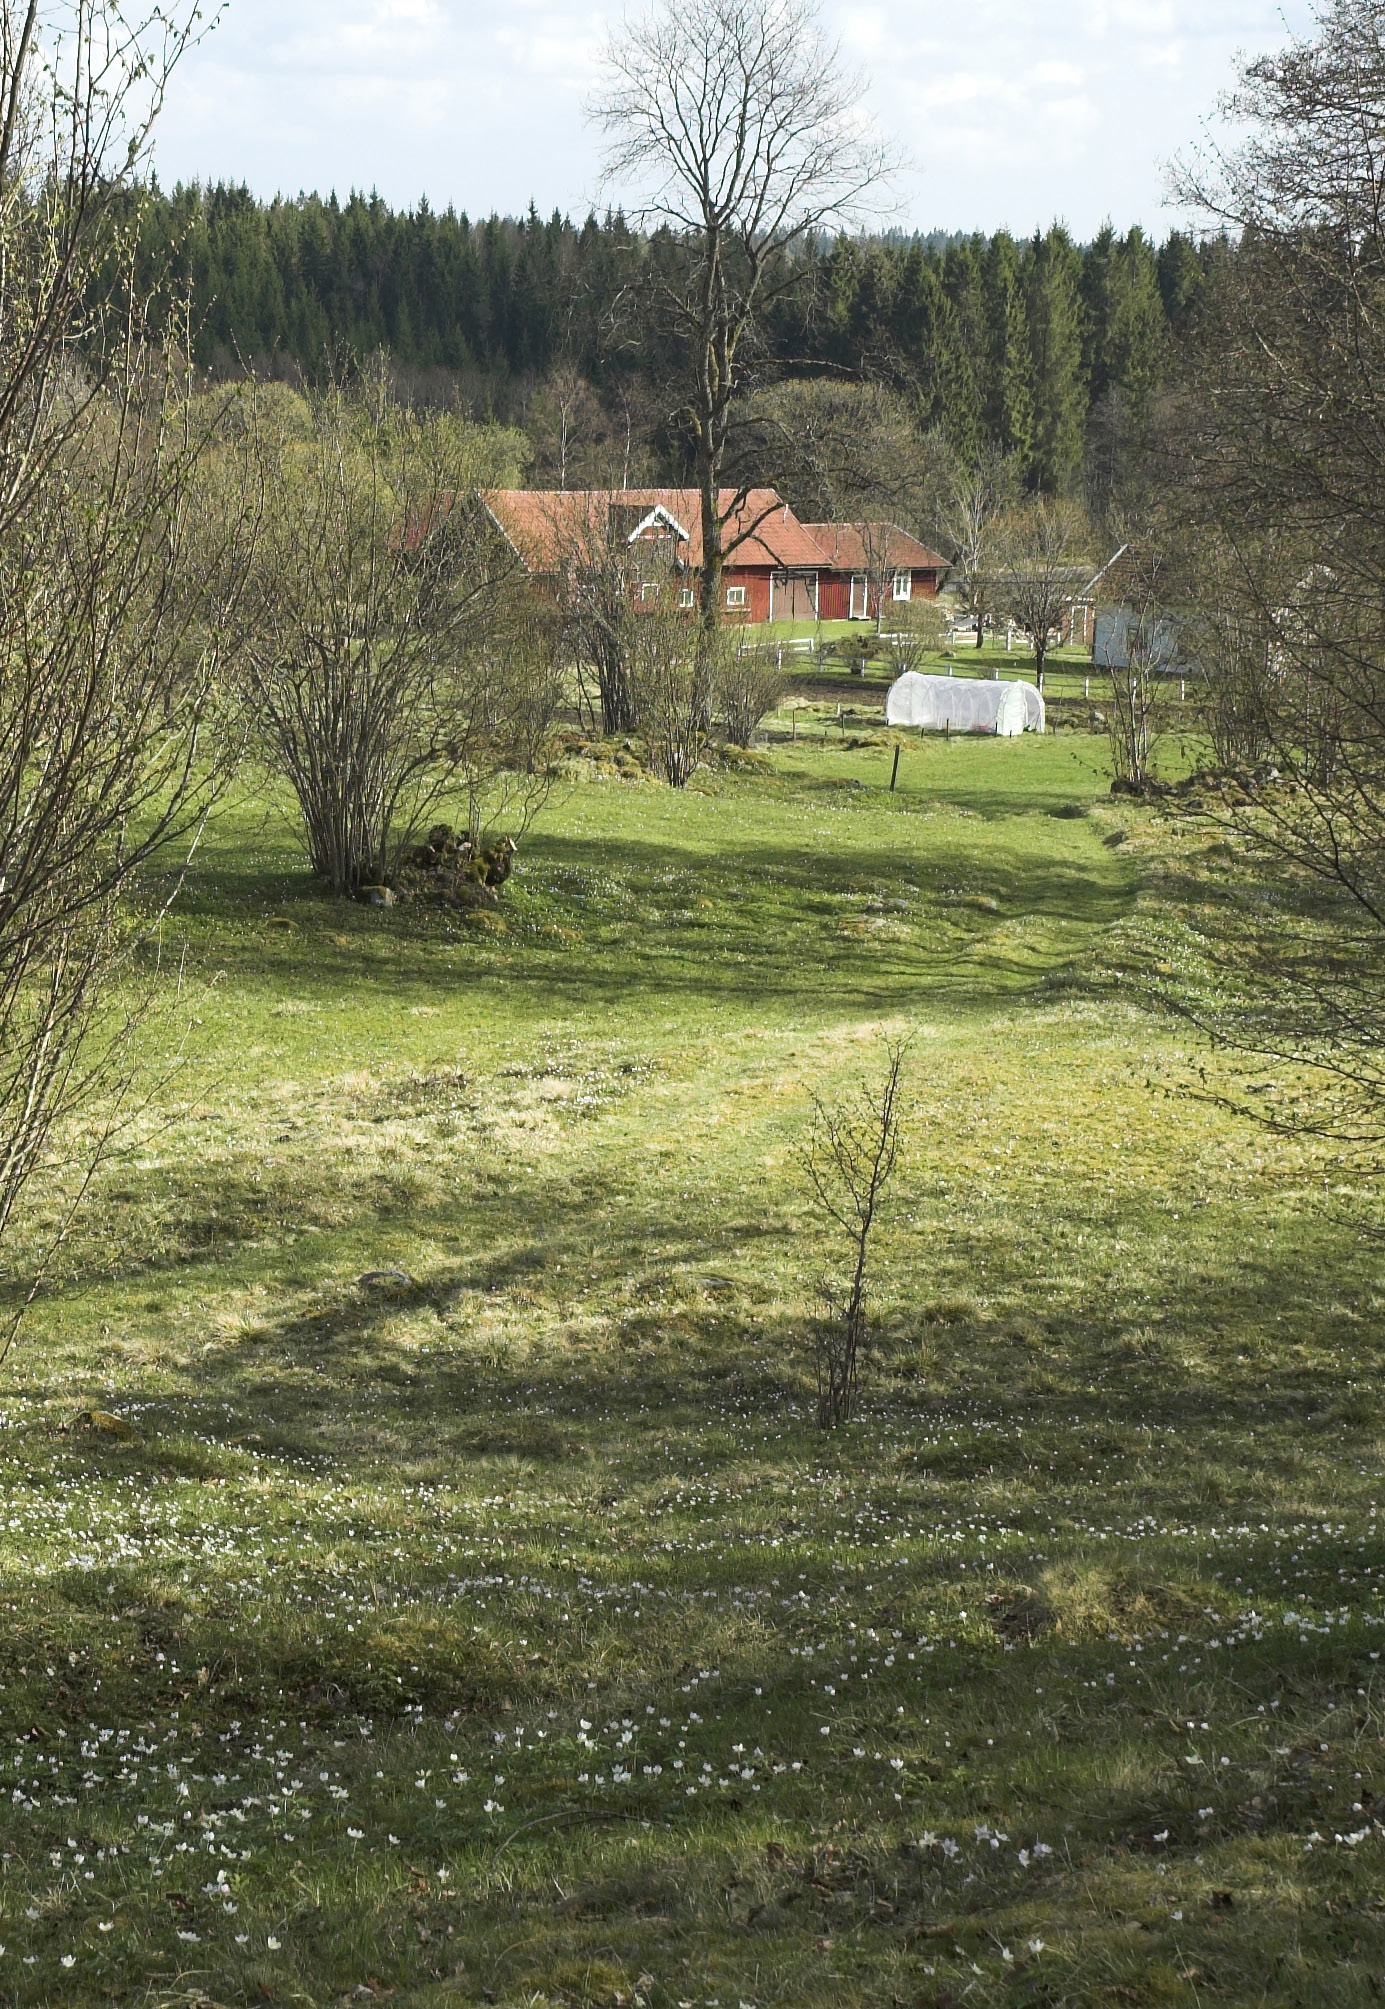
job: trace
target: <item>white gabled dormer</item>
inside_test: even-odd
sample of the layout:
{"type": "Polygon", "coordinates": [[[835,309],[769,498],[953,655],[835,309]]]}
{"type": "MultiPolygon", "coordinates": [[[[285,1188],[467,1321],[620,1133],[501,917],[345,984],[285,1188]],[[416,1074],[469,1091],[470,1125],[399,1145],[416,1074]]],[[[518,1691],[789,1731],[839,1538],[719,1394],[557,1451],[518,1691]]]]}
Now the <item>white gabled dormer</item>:
{"type": "Polygon", "coordinates": [[[663,504],[655,504],[627,535],[626,542],[632,544],[641,538],[659,530],[670,533],[677,539],[685,543],[690,542],[690,534],[663,504]]]}

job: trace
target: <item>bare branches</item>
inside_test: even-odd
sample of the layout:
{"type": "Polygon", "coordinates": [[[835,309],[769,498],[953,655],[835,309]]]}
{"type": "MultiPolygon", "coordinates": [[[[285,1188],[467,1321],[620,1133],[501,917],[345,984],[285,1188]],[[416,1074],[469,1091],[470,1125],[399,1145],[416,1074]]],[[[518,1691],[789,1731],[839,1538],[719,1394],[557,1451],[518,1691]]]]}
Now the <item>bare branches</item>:
{"type": "Polygon", "coordinates": [[[920,435],[908,400],[884,384],[814,377],[774,385],[747,398],[742,411],[744,448],[805,522],[891,517],[918,528],[936,509],[946,474],[936,437],[920,435]]]}
{"type": "Polygon", "coordinates": [[[882,638],[891,676],[895,680],[907,674],[924,672],[929,658],[941,647],[944,630],[945,617],[936,600],[923,599],[910,601],[892,611],[890,631],[882,638]]]}
{"type": "MultiPolygon", "coordinates": [[[[1169,417],[1170,475],[1184,543],[1198,547],[1186,644],[1198,661],[1216,750],[1248,780],[1231,821],[1261,885],[1229,916],[1207,955],[1217,974],[1195,1011],[1214,1037],[1243,1051],[1300,1059],[1311,1069],[1317,1113],[1355,1104],[1349,1127],[1367,1133],[1381,1097],[1380,1030],[1385,989],[1385,398],[1385,17],[1371,0],[1328,0],[1310,38],[1250,67],[1229,110],[1249,127],[1248,139],[1184,182],[1234,240],[1207,295],[1197,378],[1185,386],[1169,417]]],[[[1313,1128],[1314,1109],[1296,1106],[1293,1124],[1313,1128]]]]}
{"type": "Polygon", "coordinates": [[[982,648],[995,570],[998,529],[1005,513],[1018,498],[1019,472],[1015,458],[1005,456],[997,447],[983,447],[972,460],[956,464],[946,485],[939,514],[940,527],[952,566],[952,579],[961,589],[974,621],[977,649],[982,648]]]}
{"type": "Polygon", "coordinates": [[[552,554],[552,576],[564,623],[567,648],[575,664],[585,712],[590,716],[599,709],[602,732],[608,735],[632,731],[637,723],[631,664],[631,631],[644,585],[652,583],[658,592],[668,583],[667,569],[657,565],[649,581],[641,571],[652,552],[648,541],[622,538],[607,495],[588,491],[584,499],[567,498],[550,506],[548,530],[552,554]],[[591,702],[590,678],[596,683],[596,705],[591,702]]]}
{"type": "Polygon", "coordinates": [[[812,233],[846,223],[895,162],[862,117],[862,82],[842,72],[838,51],[824,40],[811,0],[691,0],[655,0],[649,12],[626,26],[606,50],[607,83],[591,112],[610,138],[607,177],[634,190],[647,223],[666,229],[649,264],[645,312],[662,320],[682,361],[674,417],[691,437],[702,504],[701,614],[709,631],[719,622],[724,533],[730,517],[718,497],[746,366],[766,304],[803,275],[794,253],[812,233]]]}
{"type": "Polygon", "coordinates": [[[0,528],[26,507],[64,442],[81,428],[90,399],[127,364],[134,303],[121,281],[132,223],[131,188],[148,159],[153,128],[175,66],[190,46],[213,27],[192,8],[122,7],[111,0],[59,0],[44,8],[29,0],[0,0],[0,434],[0,528]]]}
{"type": "Polygon", "coordinates": [[[634,612],[628,628],[628,669],[635,716],[647,747],[651,770],[673,787],[684,788],[704,758],[709,739],[717,665],[731,647],[728,637],[708,638],[688,609],[682,608],[675,577],[656,587],[634,612]]]}
{"type": "Polygon", "coordinates": [[[773,650],[728,645],[715,680],[715,701],[728,741],[735,746],[747,749],[762,720],[782,702],[787,686],[784,674],[777,664],[773,650]]]}
{"type": "MultiPolygon", "coordinates": [[[[120,218],[172,68],[196,32],[196,16],[70,0],[46,8],[0,0],[0,1238],[35,1176],[53,1164],[55,1135],[87,1103],[127,1077],[129,1012],[113,1003],[133,945],[172,898],[204,820],[233,766],[239,737],[224,686],[225,649],[235,618],[253,491],[204,480],[205,431],[168,346],[156,351],[130,284],[95,285],[127,272],[120,218]]],[[[110,1123],[99,1123],[69,1204],[76,1205],[110,1137],[110,1123]]]]}
{"type": "Polygon", "coordinates": [[[903,1109],[902,1071],[909,1049],[908,1039],[886,1041],[884,1077],[873,1086],[864,1082],[842,1103],[831,1107],[814,1097],[814,1125],[801,1157],[807,1181],[827,1220],[840,1232],[847,1257],[844,1274],[826,1278],[821,1288],[826,1312],[817,1335],[819,1423],[833,1429],[850,1418],[858,1398],[860,1373],[867,1332],[866,1319],[871,1243],[884,1195],[897,1165],[903,1109]]]}
{"type": "Polygon", "coordinates": [[[442,415],[419,419],[393,404],[382,378],[371,378],[353,394],[335,387],[312,405],[306,438],[281,438],[265,427],[253,435],[269,505],[254,567],[250,625],[244,660],[266,752],[298,796],[312,867],[340,895],[384,883],[393,855],[451,788],[466,788],[473,826],[484,816],[487,791],[508,775],[502,794],[508,806],[539,786],[539,746],[557,701],[557,633],[489,524],[465,499],[478,483],[503,477],[514,452],[510,437],[442,415]]]}
{"type": "Polygon", "coordinates": [[[994,604],[1012,617],[1028,636],[1035,653],[1037,686],[1042,692],[1047,653],[1060,637],[1071,599],[1092,572],[1089,550],[1090,526],[1078,505],[1060,498],[1040,497],[1003,517],[996,526],[991,595],[994,604]]]}
{"type": "Polygon", "coordinates": [[[645,218],[681,231],[714,232],[756,259],[812,233],[855,221],[858,204],[892,163],[891,152],[870,134],[861,116],[864,79],[842,72],[839,48],[824,39],[815,9],[801,0],[777,0],[763,8],[742,0],[703,0],[693,7],[659,6],[610,42],[606,55],[610,84],[593,112],[611,139],[605,167],[609,181],[640,190],[645,218]]]}

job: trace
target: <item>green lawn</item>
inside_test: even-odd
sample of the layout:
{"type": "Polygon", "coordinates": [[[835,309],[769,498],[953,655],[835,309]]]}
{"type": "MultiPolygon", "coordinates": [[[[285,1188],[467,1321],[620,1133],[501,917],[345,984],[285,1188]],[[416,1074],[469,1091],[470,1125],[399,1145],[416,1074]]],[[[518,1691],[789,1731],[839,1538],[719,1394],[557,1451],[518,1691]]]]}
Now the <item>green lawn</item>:
{"type": "Polygon", "coordinates": [[[108,1174],[0,1378],[2,1506],[0,2001],[22,2005],[396,2002],[841,2009],[841,2005],[1370,2004],[1385,1984],[1382,1831],[1381,1299],[1369,1204],[1333,1165],[1187,1096],[1199,1052],[1120,975],[1145,940],[1167,942],[1225,892],[1234,865],[1215,831],[1111,804],[1096,738],[909,743],[891,796],[887,747],[780,746],[766,775],[704,775],[687,794],[597,777],[554,796],[494,919],[333,906],[307,883],[273,800],[248,789],[211,835],[178,912],[193,1042],[108,1174]],[[834,1439],[816,1432],[805,1326],[829,1251],[795,1160],[814,1094],[837,1096],[907,1027],[913,1114],[882,1253],[866,1414],[834,1439]]]}

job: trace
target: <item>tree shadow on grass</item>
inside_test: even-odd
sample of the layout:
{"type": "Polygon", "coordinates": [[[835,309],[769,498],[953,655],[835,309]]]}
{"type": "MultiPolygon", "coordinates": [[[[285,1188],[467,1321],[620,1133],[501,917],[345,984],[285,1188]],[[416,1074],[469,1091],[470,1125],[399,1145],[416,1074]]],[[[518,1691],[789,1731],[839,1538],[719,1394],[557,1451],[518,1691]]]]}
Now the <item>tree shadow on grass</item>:
{"type": "MultiPolygon", "coordinates": [[[[402,1222],[428,1257],[415,1284],[360,1283],[370,1216],[283,1254],[299,1281],[275,1288],[264,1313],[198,1354],[188,1392],[213,1429],[228,1436],[253,1431],[264,1454],[346,1462],[356,1458],[437,1474],[481,1455],[560,1462],[579,1444],[622,1447],[630,1470],[656,1471],[672,1435],[693,1434],[714,1413],[773,1421],[812,1413],[803,1321],[765,1303],[755,1246],[780,1240],[783,1225],[747,1199],[716,1221],[688,1216],[677,1195],[649,1196],[594,1245],[591,1224],[619,1209],[629,1175],[619,1168],[572,1191],[535,1183],[530,1199],[509,1191],[474,1198],[460,1219],[450,1196],[405,1211],[381,1229],[387,1246],[402,1222]]],[[[1151,1327],[1146,1297],[1028,1311],[1021,1284],[1009,1293],[1020,1323],[1003,1311],[980,1317],[935,1306],[936,1275],[896,1266],[872,1406],[919,1431],[918,1460],[940,1482],[1027,1476],[1044,1492],[1050,1447],[1078,1444],[1106,1485],[1138,1487],[1155,1443],[1199,1447],[1195,1484],[1229,1507],[1247,1487],[1299,1484],[1298,1457],[1305,1437],[1319,1449],[1367,1440],[1374,1415],[1343,1410],[1329,1351],[1351,1326],[1327,1327],[1304,1282],[1303,1247],[1244,1245],[1217,1267],[1170,1283],[1168,1310],[1151,1327]],[[1311,1328],[1326,1357],[1321,1370],[1301,1356],[1298,1324],[1285,1328],[1284,1354],[1266,1355],[1263,1334],[1283,1315],[1311,1328]],[[927,1446],[934,1425],[948,1441],[927,1446]]],[[[264,1281],[264,1255],[253,1247],[176,1266],[191,1291],[264,1281]]],[[[1328,1266],[1353,1252],[1323,1223],[1315,1260],[1328,1266]]]]}
{"type": "MultiPolygon", "coordinates": [[[[722,1674],[733,1685],[763,1678],[786,1581],[818,1601],[842,1588],[842,1567],[870,1559],[852,1606],[878,1625],[899,1626],[906,1598],[923,1608],[957,1582],[946,1553],[896,1562],[885,1539],[845,1548],[826,1495],[802,1490],[802,1474],[840,1472],[893,1527],[945,1525],[979,1509],[1040,1530],[1046,1557],[1121,1572],[1136,1551],[1105,1546],[1080,1515],[1087,1480],[1103,1519],[1213,1521],[1273,1497],[1294,1507],[1295,1452],[1315,1436],[1302,1399],[1331,1393],[1295,1353],[1266,1366],[1283,1413],[1282,1439],[1266,1444],[1266,1393],[1260,1383],[1187,1367],[1172,1348],[1132,1342],[1119,1308],[1022,1321],[919,1314],[883,1338],[861,1421],[830,1440],[817,1433],[799,1322],[759,1305],[752,1280],[738,1279],[746,1221],[690,1229],[672,1209],[648,1214],[658,1262],[591,1250],[590,1207],[614,1195],[599,1187],[563,1200],[508,1246],[462,1251],[396,1291],[343,1278],[329,1246],[314,1303],[269,1309],[256,1328],[201,1354],[163,1398],[143,1404],[130,1440],[72,1434],[86,1467],[141,1497],[170,1486],[184,1526],[244,1500],[264,1549],[265,1582],[191,1595],[135,1564],[63,1571],[27,1591],[6,1659],[20,1661],[69,1624],[122,1614],[117,1657],[93,1654],[65,1682],[72,1708],[117,1707],[121,1696],[200,1696],[209,1708],[397,1711],[405,1701],[484,1715],[584,1680],[593,1655],[611,1680],[628,1666],[696,1653],[697,1626],[729,1625],[722,1674]],[[602,1333],[553,1328],[535,1344],[477,1330],[487,1308],[553,1319],[519,1294],[580,1259],[586,1284],[618,1313],[602,1333]],[[671,1565],[650,1512],[681,1485],[724,1492],[705,1522],[716,1543],[671,1565]],[[352,1632],[320,1615],[338,1580],[337,1543],[375,1555],[376,1603],[352,1632]],[[547,1512],[509,1525],[475,1522],[464,1560],[431,1539],[465,1503],[520,1492],[547,1512]],[[583,1640],[559,1641],[548,1596],[587,1582],[583,1640]],[[677,1592],[661,1632],[631,1630],[637,1585],[677,1592]],[[426,1313],[448,1337],[421,1345],[409,1321],[426,1313]],[[1168,1462],[1150,1459],[1151,1430],[1171,1432],[1168,1462]],[[356,1497],[334,1509],[312,1497],[320,1484],[356,1497]],[[394,1590],[392,1544],[407,1552],[394,1590]],[[944,1342],[924,1353],[923,1328],[944,1342]]],[[[1217,1316],[1230,1345],[1291,1287],[1295,1260],[1262,1250],[1225,1275],[1195,1279],[1176,1311],[1188,1327],[1217,1316]]],[[[1203,1568],[1150,1522],[1145,1570],[1203,1568]]],[[[1037,1582],[1026,1539],[990,1552],[1010,1581],[1037,1582]]],[[[1283,1653],[1272,1644],[1237,1663],[1270,1694],[1283,1653]]],[[[1319,1542],[1314,1571],[1327,1582],[1354,1554],[1347,1538],[1319,1542]]],[[[1142,1814],[1129,1794],[1100,1815],[1113,1842],[1142,1814]]],[[[1269,1536],[1239,1551],[1257,1572],[1273,1555],[1269,1536]]],[[[692,1542],[702,1509],[690,1507],[679,1538],[692,1542]]],[[[1049,1647],[1068,1659],[1088,1648],[1055,1638],[1049,1647]]]]}
{"type": "Polygon", "coordinates": [[[923,856],[873,847],[805,852],[802,844],[758,844],[751,855],[711,858],[652,842],[567,837],[533,844],[531,872],[500,916],[514,933],[490,934],[453,915],[418,909],[343,912],[304,882],[294,909],[300,932],[214,939],[208,946],[232,981],[260,983],[282,995],[332,1003],[396,1002],[483,980],[531,1010],[538,997],[565,1012],[686,999],[690,988],[712,1002],[757,1002],[844,1011],[897,1008],[934,986],[961,1009],[1007,999],[1072,965],[1093,937],[1128,914],[1138,893],[1138,875],[1095,845],[1091,857],[1063,858],[1013,848],[980,856],[963,849],[923,856]],[[1018,924],[1036,924],[1022,943],[997,933],[1018,924]],[[689,910],[695,896],[711,905],[689,910]],[[577,883],[600,888],[588,897],[577,883]]]}

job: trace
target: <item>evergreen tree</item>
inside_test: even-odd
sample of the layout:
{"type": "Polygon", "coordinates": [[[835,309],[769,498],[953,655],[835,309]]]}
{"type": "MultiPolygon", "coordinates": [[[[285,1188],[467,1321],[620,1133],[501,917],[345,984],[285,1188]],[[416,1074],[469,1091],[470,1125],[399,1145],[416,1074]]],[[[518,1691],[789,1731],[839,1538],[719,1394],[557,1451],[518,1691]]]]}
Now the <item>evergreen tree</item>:
{"type": "Polygon", "coordinates": [[[945,308],[939,327],[939,348],[936,361],[937,419],[950,445],[965,465],[973,464],[985,435],[984,390],[985,360],[989,345],[985,337],[985,304],[982,280],[982,239],[975,238],[950,245],[943,256],[941,277],[945,308]]]}
{"type": "Polygon", "coordinates": [[[1033,362],[1025,284],[1018,249],[1008,232],[999,232],[991,239],[983,269],[983,297],[988,339],[982,410],[987,434],[1003,453],[1016,456],[1023,467],[1031,466],[1034,448],[1033,362]]]}
{"type": "Polygon", "coordinates": [[[1083,369],[1081,260],[1066,231],[1055,224],[1044,237],[1036,236],[1029,249],[1026,274],[1033,374],[1033,454],[1028,473],[1033,486],[1051,494],[1070,492],[1080,473],[1088,402],[1087,385],[1083,369]]]}
{"type": "Polygon", "coordinates": [[[1177,339],[1189,333],[1198,301],[1202,292],[1208,267],[1208,254],[1201,251],[1192,237],[1175,230],[1160,249],[1157,261],[1158,286],[1167,324],[1177,339]]]}
{"type": "Polygon", "coordinates": [[[1083,291],[1088,318],[1087,372],[1090,404],[1095,406],[1113,389],[1118,389],[1133,412],[1142,413],[1153,390],[1162,379],[1169,361],[1168,325],[1159,286],[1158,263],[1153,248],[1138,227],[1119,239],[1108,223],[1099,234],[1084,260],[1083,291]]]}

